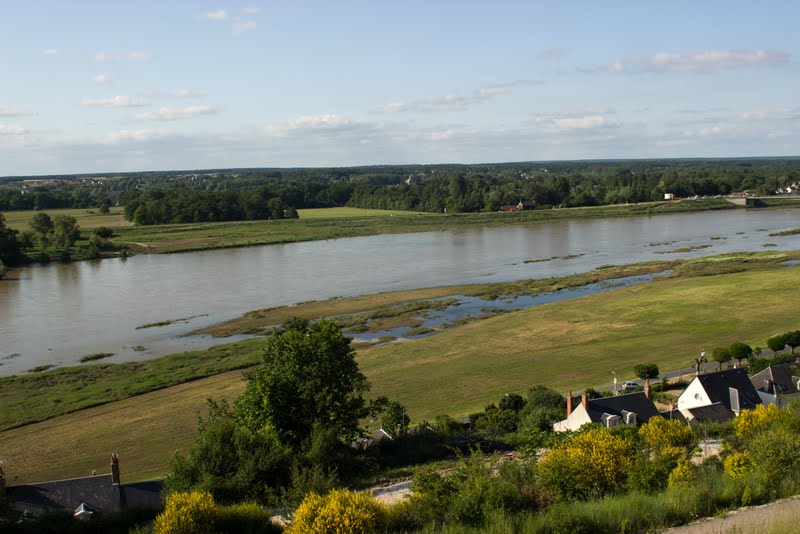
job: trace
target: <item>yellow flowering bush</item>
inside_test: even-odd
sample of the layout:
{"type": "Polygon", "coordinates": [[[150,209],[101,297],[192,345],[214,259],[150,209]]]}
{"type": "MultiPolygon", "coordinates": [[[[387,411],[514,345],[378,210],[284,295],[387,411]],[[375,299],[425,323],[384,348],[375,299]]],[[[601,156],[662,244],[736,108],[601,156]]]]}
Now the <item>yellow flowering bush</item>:
{"type": "Polygon", "coordinates": [[[677,420],[668,420],[662,417],[653,417],[639,428],[639,434],[649,446],[650,450],[657,454],[664,452],[668,452],[673,455],[675,449],[690,449],[694,447],[695,439],[689,427],[685,424],[677,420]]]}
{"type": "Polygon", "coordinates": [[[686,458],[680,458],[677,463],[676,467],[670,472],[668,479],[668,486],[671,487],[686,483],[690,483],[695,480],[697,468],[686,458]]]}
{"type": "Polygon", "coordinates": [[[213,530],[214,515],[214,500],[210,493],[200,491],[171,493],[167,498],[164,511],[156,517],[153,528],[154,534],[202,534],[213,530]]]}
{"type": "Polygon", "coordinates": [[[767,406],[759,405],[753,410],[742,410],[739,415],[733,422],[734,428],[738,437],[746,439],[750,438],[756,433],[765,429],[768,424],[775,421],[780,415],[780,409],[776,406],[771,404],[767,406]]]}
{"type": "Polygon", "coordinates": [[[752,468],[752,461],[746,453],[742,452],[734,452],[726,457],[724,461],[724,472],[729,476],[733,478],[739,478],[741,477],[752,468]]]}
{"type": "Polygon", "coordinates": [[[313,493],[308,494],[295,512],[292,526],[286,531],[290,534],[364,534],[384,529],[387,524],[387,512],[383,505],[366,493],[353,493],[345,489],[337,489],[324,496],[313,493]]]}
{"type": "Polygon", "coordinates": [[[632,461],[632,456],[629,444],[623,439],[612,434],[606,428],[596,427],[577,435],[560,447],[553,449],[539,462],[538,471],[540,484],[546,490],[563,499],[579,499],[599,497],[621,487],[632,461]]]}

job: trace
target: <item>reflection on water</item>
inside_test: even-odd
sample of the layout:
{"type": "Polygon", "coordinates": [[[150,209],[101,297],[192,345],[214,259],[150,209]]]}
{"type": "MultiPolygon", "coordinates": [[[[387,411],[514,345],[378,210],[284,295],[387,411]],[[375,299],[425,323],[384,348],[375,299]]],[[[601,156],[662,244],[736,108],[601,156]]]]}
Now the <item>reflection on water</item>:
{"type": "Polygon", "coordinates": [[[376,236],[171,255],[142,255],[129,258],[64,264],[37,265],[11,272],[13,279],[0,284],[0,374],[20,373],[40,364],[75,364],[82,355],[100,352],[115,353],[108,361],[134,360],[203,347],[215,342],[206,338],[183,338],[180,334],[235,317],[248,310],[328,298],[443,285],[496,282],[567,275],[588,271],[603,265],[615,265],[667,258],[671,259],[745,250],[763,250],[762,244],[775,242],[778,250],[800,249],[800,235],[769,238],[768,233],[800,227],[800,210],[729,210],[725,211],[634,218],[570,221],[501,227],[376,236]],[[138,325],[206,314],[187,322],[139,330],[138,325]],[[710,245],[702,250],[662,255],[673,250],[710,245]],[[23,356],[7,360],[1,359],[14,352],[23,356]]]}

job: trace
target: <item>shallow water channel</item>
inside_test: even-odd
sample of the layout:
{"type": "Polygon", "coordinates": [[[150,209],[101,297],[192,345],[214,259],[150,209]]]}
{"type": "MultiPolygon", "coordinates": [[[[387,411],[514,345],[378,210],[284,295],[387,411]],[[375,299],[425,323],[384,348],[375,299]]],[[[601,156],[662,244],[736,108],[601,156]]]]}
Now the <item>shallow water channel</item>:
{"type": "Polygon", "coordinates": [[[413,340],[434,334],[448,327],[457,325],[468,320],[515,310],[524,309],[548,303],[573,299],[651,281],[655,278],[669,274],[671,270],[658,273],[623,277],[585,285],[584,286],[543,293],[533,296],[502,297],[497,299],[485,299],[480,297],[457,295],[453,297],[444,297],[436,300],[442,301],[454,298],[457,302],[441,310],[435,309],[425,310],[419,315],[415,317],[420,324],[416,327],[402,326],[390,329],[367,332],[351,332],[347,335],[357,340],[374,342],[394,338],[413,340]]]}
{"type": "Polygon", "coordinates": [[[604,265],[618,265],[658,259],[678,259],[726,252],[800,249],[800,234],[772,238],[768,234],[800,227],[800,210],[734,210],[631,218],[584,220],[374,236],[170,255],[141,255],[128,258],[33,266],[10,271],[8,280],[0,281],[0,375],[22,373],[38,365],[73,365],[84,355],[103,352],[115,354],[103,362],[118,362],[142,359],[229,342],[236,338],[213,339],[207,336],[182,336],[196,329],[233,318],[249,310],[331,298],[424,287],[551,277],[586,272],[604,265]],[[168,322],[158,327],[136,329],[148,323],[168,322]]]}

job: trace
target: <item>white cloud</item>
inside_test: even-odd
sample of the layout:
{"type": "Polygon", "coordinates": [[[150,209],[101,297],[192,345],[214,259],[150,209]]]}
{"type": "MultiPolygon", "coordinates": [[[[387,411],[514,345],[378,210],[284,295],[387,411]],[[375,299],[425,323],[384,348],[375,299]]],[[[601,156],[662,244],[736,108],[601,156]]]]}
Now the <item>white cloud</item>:
{"type": "Polygon", "coordinates": [[[463,96],[453,93],[438,97],[419,99],[410,102],[396,101],[387,103],[379,109],[371,111],[375,113],[388,113],[386,114],[409,112],[427,113],[461,111],[467,110],[473,105],[485,102],[497,96],[512,93],[514,87],[540,85],[541,81],[524,79],[526,80],[518,80],[508,83],[483,86],[474,91],[471,96],[463,96]]]}
{"type": "Polygon", "coordinates": [[[48,56],[56,55],[57,53],[57,49],[53,48],[47,48],[42,50],[42,54],[48,56]]]}
{"type": "Polygon", "coordinates": [[[336,114],[321,114],[323,115],[305,116],[300,116],[295,119],[272,124],[268,125],[265,129],[266,133],[274,135],[282,135],[292,131],[311,130],[330,130],[349,126],[355,123],[351,120],[336,114]]]}
{"type": "Polygon", "coordinates": [[[512,86],[494,86],[492,87],[481,87],[478,91],[480,95],[485,96],[493,96],[503,94],[507,94],[512,92],[512,86]]]}
{"type": "Polygon", "coordinates": [[[180,108],[171,108],[163,107],[155,111],[136,114],[135,119],[141,121],[173,121],[192,118],[204,115],[214,114],[218,111],[213,107],[202,105],[191,106],[180,108]]]}
{"type": "Polygon", "coordinates": [[[0,117],[12,117],[33,116],[37,114],[32,111],[28,110],[8,108],[4,107],[0,107],[0,117]]]}
{"type": "Polygon", "coordinates": [[[218,10],[201,14],[201,18],[209,20],[223,21],[228,19],[228,12],[224,9],[220,9],[218,10]]]}
{"type": "Polygon", "coordinates": [[[256,22],[251,20],[245,19],[237,18],[234,19],[233,28],[234,34],[238,35],[247,31],[255,30],[257,26],[256,22]]]}
{"type": "Polygon", "coordinates": [[[661,52],[649,57],[639,57],[618,60],[607,65],[602,69],[615,73],[660,72],[678,72],[682,73],[705,72],[743,68],[762,65],[788,64],[791,59],[791,54],[784,52],[752,49],[750,50],[706,51],[687,54],[676,54],[661,52]]]}
{"type": "Polygon", "coordinates": [[[800,116],[800,108],[780,108],[776,109],[744,112],[739,114],[738,119],[741,121],[753,122],[758,121],[776,121],[797,120],[800,116]]]}
{"type": "Polygon", "coordinates": [[[244,7],[243,9],[242,7],[242,12],[251,15],[256,14],[260,12],[260,8],[258,7],[244,7]]]}
{"type": "Polygon", "coordinates": [[[103,74],[98,74],[92,77],[92,82],[98,85],[100,85],[104,84],[108,82],[108,78],[103,74]]]}
{"type": "Polygon", "coordinates": [[[198,98],[204,95],[197,92],[185,89],[170,91],[150,91],[146,93],[146,96],[151,97],[160,97],[183,98],[198,98]]]}
{"type": "Polygon", "coordinates": [[[536,53],[536,59],[556,59],[560,58],[564,56],[570,52],[570,48],[568,46],[561,44],[563,45],[556,45],[547,49],[540,51],[536,53]]]}
{"type": "Polygon", "coordinates": [[[134,62],[150,60],[153,56],[151,52],[145,51],[131,51],[133,52],[121,53],[113,53],[99,52],[95,54],[94,58],[96,62],[119,61],[125,61],[134,62]]]}
{"type": "Polygon", "coordinates": [[[549,131],[555,131],[564,132],[582,130],[600,130],[619,127],[621,123],[616,120],[611,119],[607,116],[615,111],[608,109],[601,109],[587,108],[581,111],[545,113],[538,114],[529,123],[535,126],[541,127],[549,131]]]}
{"type": "Polygon", "coordinates": [[[155,140],[159,137],[158,133],[152,130],[121,130],[114,132],[109,132],[101,141],[102,143],[109,144],[124,142],[143,142],[155,140]]]}
{"type": "Polygon", "coordinates": [[[384,105],[382,109],[383,113],[399,113],[403,112],[407,110],[407,104],[401,101],[396,102],[390,102],[384,105]]]}
{"type": "Polygon", "coordinates": [[[14,124],[6,124],[0,123],[0,135],[23,135],[29,132],[20,125],[14,124]]]}
{"type": "Polygon", "coordinates": [[[103,99],[82,99],[80,103],[85,106],[96,107],[124,108],[131,107],[142,107],[150,105],[149,101],[140,98],[127,96],[114,96],[114,97],[103,99]]]}
{"type": "Polygon", "coordinates": [[[553,119],[552,123],[558,130],[586,129],[602,127],[608,124],[604,116],[600,115],[586,115],[584,116],[563,118],[559,119],[553,119]]]}

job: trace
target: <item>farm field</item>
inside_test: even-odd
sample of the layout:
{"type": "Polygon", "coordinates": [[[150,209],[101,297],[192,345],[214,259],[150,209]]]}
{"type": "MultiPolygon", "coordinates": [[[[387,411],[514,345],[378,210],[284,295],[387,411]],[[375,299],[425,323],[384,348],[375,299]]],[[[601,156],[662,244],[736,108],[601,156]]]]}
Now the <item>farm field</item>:
{"type": "MultiPolygon", "coordinates": [[[[663,371],[690,366],[696,351],[739,340],[763,346],[767,337],[797,327],[794,304],[800,292],[796,284],[797,268],[771,266],[745,272],[665,279],[570,301],[553,303],[471,323],[413,342],[396,343],[357,351],[358,363],[372,384],[371,394],[388,396],[405,404],[413,421],[432,420],[437,414],[465,415],[499,399],[504,393],[525,392],[534,384],[544,384],[562,392],[609,384],[614,370],[621,380],[631,377],[634,364],[656,362],[663,371]]],[[[165,473],[173,451],[190,443],[205,397],[231,398],[243,387],[237,370],[77,412],[0,433],[0,448],[21,481],[32,481],[43,473],[35,464],[42,456],[61,454],[59,476],[84,475],[89,464],[102,467],[108,451],[118,451],[127,461],[125,471],[126,480],[137,480],[165,473]],[[98,451],[99,459],[85,449],[86,442],[98,451]]],[[[727,259],[696,259],[679,268],[700,273],[724,272],[727,259]]]]}

